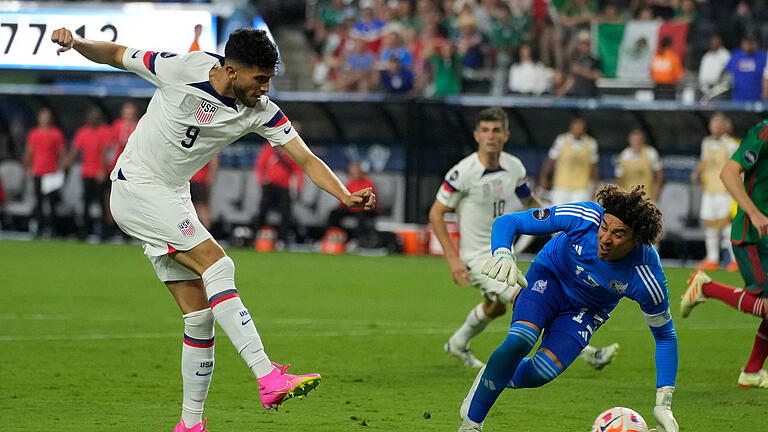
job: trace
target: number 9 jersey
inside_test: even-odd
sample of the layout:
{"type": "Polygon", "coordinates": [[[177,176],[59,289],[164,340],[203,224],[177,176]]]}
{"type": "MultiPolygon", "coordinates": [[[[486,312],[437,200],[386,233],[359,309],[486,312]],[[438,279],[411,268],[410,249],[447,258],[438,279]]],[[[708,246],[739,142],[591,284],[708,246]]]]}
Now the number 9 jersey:
{"type": "Polygon", "coordinates": [[[258,133],[273,145],[282,145],[299,135],[278,107],[265,96],[261,96],[259,103],[253,107],[247,107],[235,99],[220,95],[211,85],[209,75],[212,68],[223,66],[224,58],[218,55],[199,51],[180,55],[127,48],[122,59],[126,69],[135,73],[158,87],[150,101],[146,115],[142,117],[130,138],[111,175],[111,181],[121,177],[137,181],[160,182],[172,187],[181,187],[226,146],[250,132],[258,133]]]}

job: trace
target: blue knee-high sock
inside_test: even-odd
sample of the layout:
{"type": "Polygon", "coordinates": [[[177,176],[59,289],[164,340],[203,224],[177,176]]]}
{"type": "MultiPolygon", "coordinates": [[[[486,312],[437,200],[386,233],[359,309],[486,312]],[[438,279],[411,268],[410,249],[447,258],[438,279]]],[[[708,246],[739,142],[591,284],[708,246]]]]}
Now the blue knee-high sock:
{"type": "Polygon", "coordinates": [[[468,416],[470,420],[479,423],[483,422],[492,405],[509,382],[520,361],[529,353],[538,338],[539,333],[530,327],[522,324],[514,323],[510,327],[509,333],[502,344],[493,352],[488,361],[480,382],[471,401],[468,416]]]}
{"type": "Polygon", "coordinates": [[[541,386],[553,380],[561,373],[560,369],[549,356],[542,352],[538,352],[531,358],[527,358],[520,362],[508,386],[512,388],[532,388],[541,386]]]}

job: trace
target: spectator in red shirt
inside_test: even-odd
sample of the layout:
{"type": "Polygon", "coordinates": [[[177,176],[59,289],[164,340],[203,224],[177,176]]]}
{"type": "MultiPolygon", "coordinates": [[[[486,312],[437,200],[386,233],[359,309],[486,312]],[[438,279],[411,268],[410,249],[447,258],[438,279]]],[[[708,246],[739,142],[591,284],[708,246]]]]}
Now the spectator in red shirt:
{"type": "Polygon", "coordinates": [[[216,156],[190,179],[190,195],[197,214],[200,221],[206,228],[210,229],[210,212],[209,208],[210,192],[211,185],[215,179],[218,168],[218,156],[216,156]]]}
{"type": "Polygon", "coordinates": [[[113,147],[112,151],[113,155],[112,162],[109,169],[109,173],[113,169],[118,158],[124,149],[128,139],[135,129],[137,125],[139,118],[137,107],[132,102],[127,102],[122,106],[121,113],[121,117],[114,121],[111,126],[112,132],[113,147]]]}
{"type": "Polygon", "coordinates": [[[47,236],[55,234],[57,222],[55,211],[59,201],[58,188],[54,188],[43,193],[42,186],[42,178],[47,175],[56,175],[57,171],[65,169],[63,165],[66,147],[64,136],[60,129],[53,125],[53,115],[50,109],[44,108],[38,112],[37,118],[38,126],[29,131],[26,142],[26,148],[23,160],[26,173],[33,175],[36,199],[34,214],[38,228],[38,232],[47,236]],[[44,214],[43,206],[43,201],[47,202],[48,211],[44,214]]]}
{"type": "MultiPolygon", "coordinates": [[[[116,119],[111,125],[112,146],[109,152],[111,157],[111,162],[107,171],[106,170],[107,178],[115,166],[118,158],[126,146],[128,139],[135,129],[140,117],[136,105],[130,102],[127,102],[122,106],[120,118],[116,119]]],[[[108,206],[107,205],[106,220],[108,228],[103,235],[107,235],[113,233],[128,238],[127,235],[117,228],[112,217],[108,206]]],[[[107,202],[109,202],[110,186],[108,182],[107,193],[107,202]]]]}
{"type": "MultiPolygon", "coordinates": [[[[285,244],[288,239],[288,233],[292,231],[295,233],[295,229],[291,205],[291,182],[295,182],[296,191],[302,190],[304,178],[301,168],[279,147],[273,147],[267,142],[263,147],[257,159],[255,166],[255,173],[262,192],[258,214],[254,223],[254,227],[257,231],[265,225],[268,211],[274,209],[280,213],[281,219],[280,225],[277,230],[278,238],[285,244]]],[[[293,126],[298,128],[295,121],[293,126]]]]}
{"type": "Polygon", "coordinates": [[[108,175],[109,149],[112,143],[112,129],[103,122],[102,114],[99,108],[94,106],[87,110],[84,125],[76,131],[66,165],[72,164],[80,155],[81,161],[81,174],[84,192],[83,201],[83,222],[79,228],[82,236],[95,234],[94,229],[94,220],[91,216],[89,210],[93,203],[97,203],[101,211],[100,233],[104,233],[104,222],[107,212],[107,195],[108,183],[106,179],[108,175]]]}
{"type": "MultiPolygon", "coordinates": [[[[360,212],[355,209],[350,209],[339,207],[330,213],[328,221],[328,228],[337,227],[343,229],[347,234],[348,238],[358,240],[361,246],[366,247],[366,241],[375,236],[375,209],[364,212],[360,212]],[[342,225],[342,218],[349,217],[356,219],[356,223],[354,229],[350,230],[345,229],[342,225]]],[[[351,162],[347,168],[349,175],[346,186],[350,192],[370,188],[375,194],[375,184],[366,174],[359,162],[351,162]]]]}

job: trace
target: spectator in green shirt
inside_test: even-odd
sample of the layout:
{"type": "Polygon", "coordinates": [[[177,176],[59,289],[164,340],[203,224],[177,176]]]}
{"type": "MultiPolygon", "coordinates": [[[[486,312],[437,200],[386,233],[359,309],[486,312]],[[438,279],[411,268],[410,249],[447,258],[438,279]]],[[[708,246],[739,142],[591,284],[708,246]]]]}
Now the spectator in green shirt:
{"type": "Polygon", "coordinates": [[[449,41],[441,46],[430,56],[430,63],[432,68],[434,95],[441,96],[460,94],[461,90],[460,76],[462,64],[461,56],[457,53],[455,47],[449,41]]]}

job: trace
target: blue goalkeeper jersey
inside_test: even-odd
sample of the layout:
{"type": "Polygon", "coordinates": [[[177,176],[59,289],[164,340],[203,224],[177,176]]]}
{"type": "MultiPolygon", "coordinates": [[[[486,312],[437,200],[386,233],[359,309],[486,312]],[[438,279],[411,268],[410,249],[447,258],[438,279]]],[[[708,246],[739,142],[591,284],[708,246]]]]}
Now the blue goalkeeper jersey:
{"type": "Polygon", "coordinates": [[[597,204],[592,202],[584,202],[537,209],[502,216],[494,222],[492,236],[492,251],[502,247],[509,248],[517,234],[543,235],[559,232],[538,254],[534,262],[552,269],[561,281],[567,295],[583,305],[599,309],[606,313],[614,309],[622,297],[627,297],[637,302],[646,315],[656,315],[666,312],[669,307],[667,283],[658,254],[652,246],[638,245],[624,258],[615,262],[600,260],[597,255],[597,233],[605,211],[597,204]]]}
{"type": "Polygon", "coordinates": [[[655,356],[657,373],[657,387],[675,385],[678,357],[677,337],[671,318],[667,285],[658,254],[652,246],[638,245],[624,258],[615,262],[600,260],[597,256],[597,235],[605,210],[594,202],[582,202],[532,210],[505,215],[497,218],[493,225],[491,242],[493,252],[502,247],[509,248],[517,234],[543,235],[559,232],[538,254],[534,262],[552,269],[567,296],[584,305],[601,310],[606,314],[613,310],[623,296],[638,302],[656,342],[655,356]]]}

